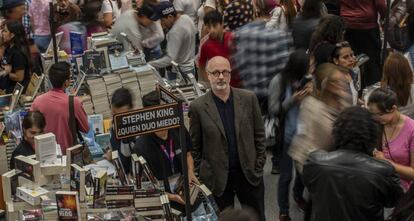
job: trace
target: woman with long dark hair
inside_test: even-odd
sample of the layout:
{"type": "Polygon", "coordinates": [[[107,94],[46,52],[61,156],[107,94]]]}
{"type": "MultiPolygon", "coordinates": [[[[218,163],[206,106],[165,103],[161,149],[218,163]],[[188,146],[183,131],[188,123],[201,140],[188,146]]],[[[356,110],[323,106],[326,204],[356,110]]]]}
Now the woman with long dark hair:
{"type": "MultiPolygon", "coordinates": [[[[278,204],[280,209],[279,220],[290,220],[289,213],[289,188],[292,177],[292,172],[293,166],[292,159],[287,153],[294,135],[296,134],[297,122],[299,111],[299,106],[305,97],[312,92],[312,85],[308,83],[304,80],[309,68],[309,55],[303,50],[297,50],[290,55],[288,62],[282,72],[274,77],[270,83],[269,88],[269,114],[279,119],[280,137],[279,142],[281,146],[275,147],[283,150],[279,165],[280,171],[278,190],[278,204]]],[[[296,176],[295,184],[293,190],[294,199],[301,208],[304,209],[305,201],[303,197],[303,192],[304,188],[299,176],[296,176]]]]}
{"type": "Polygon", "coordinates": [[[21,84],[26,88],[30,80],[31,57],[23,25],[18,21],[11,20],[6,22],[7,23],[2,31],[2,35],[3,41],[6,47],[3,57],[1,66],[4,70],[5,77],[4,75],[0,81],[0,88],[7,93],[11,93],[13,90],[17,82],[21,84]]]}
{"type": "Polygon", "coordinates": [[[378,159],[386,160],[392,164],[401,179],[401,185],[406,192],[411,185],[414,179],[414,120],[400,113],[397,107],[397,95],[391,89],[383,88],[378,88],[372,92],[369,98],[368,103],[369,110],[376,116],[379,123],[383,125],[382,145],[378,151],[374,151],[374,156],[378,159]]]}
{"type": "Polygon", "coordinates": [[[14,161],[15,157],[20,155],[27,156],[35,154],[35,150],[34,137],[43,133],[46,125],[46,121],[44,116],[41,112],[37,111],[28,112],[24,119],[22,123],[23,133],[23,139],[21,142],[13,152],[10,161],[10,169],[14,169],[14,161]]]}

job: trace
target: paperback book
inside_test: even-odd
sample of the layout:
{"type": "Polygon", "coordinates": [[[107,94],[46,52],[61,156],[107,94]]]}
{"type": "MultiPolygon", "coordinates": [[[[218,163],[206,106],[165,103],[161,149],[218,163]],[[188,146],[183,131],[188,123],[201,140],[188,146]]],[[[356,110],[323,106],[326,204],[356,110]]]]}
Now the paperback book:
{"type": "Polygon", "coordinates": [[[100,76],[101,71],[106,68],[105,55],[106,54],[102,51],[98,51],[90,50],[85,52],[83,56],[83,64],[81,68],[82,71],[88,76],[100,76]]]}
{"type": "Polygon", "coordinates": [[[59,221],[80,221],[81,219],[80,212],[80,208],[78,196],[76,192],[72,191],[59,191],[57,192],[56,193],[56,199],[58,211],[58,217],[59,221]]]}

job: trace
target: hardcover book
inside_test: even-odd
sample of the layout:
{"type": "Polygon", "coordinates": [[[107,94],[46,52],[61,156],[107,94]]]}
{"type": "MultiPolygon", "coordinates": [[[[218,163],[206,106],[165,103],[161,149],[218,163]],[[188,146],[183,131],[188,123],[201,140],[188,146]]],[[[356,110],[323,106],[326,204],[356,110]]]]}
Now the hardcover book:
{"type": "Polygon", "coordinates": [[[58,217],[59,221],[79,221],[81,220],[80,211],[79,201],[77,193],[73,191],[60,191],[56,192],[56,199],[58,211],[58,217]]]}
{"type": "Polygon", "coordinates": [[[93,203],[93,208],[100,208],[105,207],[106,183],[107,185],[107,173],[105,170],[101,170],[100,169],[94,178],[94,182],[93,203]]]}
{"type": "Polygon", "coordinates": [[[76,164],[71,164],[71,168],[70,173],[71,174],[70,179],[70,190],[73,191],[80,193],[79,194],[79,200],[80,202],[84,202],[85,198],[85,177],[86,173],[85,169],[76,164]]]}
{"type": "Polygon", "coordinates": [[[72,30],[69,34],[70,41],[71,47],[71,54],[74,55],[82,55],[84,51],[82,36],[82,33],[78,32],[73,32],[72,30]]]}

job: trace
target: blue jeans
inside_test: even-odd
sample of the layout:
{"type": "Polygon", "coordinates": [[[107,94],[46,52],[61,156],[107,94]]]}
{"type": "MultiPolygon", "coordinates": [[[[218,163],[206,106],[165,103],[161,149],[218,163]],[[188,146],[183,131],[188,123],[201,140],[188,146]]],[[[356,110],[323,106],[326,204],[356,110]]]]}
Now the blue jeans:
{"type": "Polygon", "coordinates": [[[51,38],[51,36],[49,35],[35,35],[34,37],[34,41],[40,52],[43,53],[45,52],[50,42],[51,38]]]}
{"type": "Polygon", "coordinates": [[[159,45],[151,49],[147,48],[145,48],[143,49],[145,56],[145,58],[147,62],[149,61],[158,59],[162,57],[162,51],[160,46],[159,45]]]}
{"type": "MultiPolygon", "coordinates": [[[[280,164],[280,169],[279,167],[280,173],[278,187],[278,202],[280,214],[289,214],[289,191],[290,183],[292,179],[292,175],[293,163],[292,158],[288,154],[288,149],[291,143],[284,143],[282,153],[280,164]]],[[[294,197],[301,198],[303,197],[303,193],[304,187],[300,177],[298,173],[296,173],[296,177],[295,182],[293,189],[293,193],[294,197]]]]}

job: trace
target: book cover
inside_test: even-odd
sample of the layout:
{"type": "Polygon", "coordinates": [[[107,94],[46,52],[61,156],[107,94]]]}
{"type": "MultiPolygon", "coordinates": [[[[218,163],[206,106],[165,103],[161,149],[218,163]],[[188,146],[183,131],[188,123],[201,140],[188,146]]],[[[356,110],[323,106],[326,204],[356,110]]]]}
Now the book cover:
{"type": "Polygon", "coordinates": [[[98,134],[95,136],[95,140],[98,145],[99,145],[101,149],[105,150],[111,147],[110,140],[110,134],[108,133],[104,133],[102,134],[98,134]]]}
{"type": "Polygon", "coordinates": [[[90,50],[85,52],[83,56],[83,63],[81,67],[81,69],[86,75],[91,76],[100,76],[101,71],[106,68],[105,55],[104,51],[96,51],[90,50]]]}
{"type": "Polygon", "coordinates": [[[17,105],[19,101],[21,95],[24,89],[24,85],[23,87],[20,83],[16,83],[16,84],[12,93],[12,102],[11,100],[10,110],[14,110],[14,109],[17,105]]]}
{"type": "Polygon", "coordinates": [[[57,147],[55,135],[52,133],[47,133],[45,134],[39,135],[34,137],[35,149],[37,160],[40,161],[41,165],[43,164],[52,163],[57,159],[57,156],[56,145],[57,147]]]}
{"type": "Polygon", "coordinates": [[[103,115],[101,114],[97,114],[93,115],[89,115],[88,117],[88,121],[92,127],[93,130],[95,135],[102,134],[104,132],[103,125],[103,115]]]}
{"type": "Polygon", "coordinates": [[[21,186],[19,187],[17,187],[16,194],[17,197],[30,204],[31,205],[35,206],[40,204],[41,203],[41,199],[40,197],[49,193],[49,191],[41,187],[29,188],[30,187],[21,186]]]}
{"type": "Polygon", "coordinates": [[[33,73],[29,83],[26,90],[25,96],[29,97],[27,99],[27,100],[32,101],[36,96],[42,83],[45,76],[42,73],[40,76],[34,73],[33,73]]]}
{"type": "Polygon", "coordinates": [[[79,202],[78,196],[76,192],[72,191],[59,191],[57,192],[56,193],[56,199],[58,211],[58,217],[59,221],[81,221],[79,202]]]}
{"type": "Polygon", "coordinates": [[[105,207],[106,183],[107,185],[107,172],[104,170],[99,170],[95,177],[94,178],[94,184],[93,203],[93,208],[100,208],[105,207]]]}
{"type": "Polygon", "coordinates": [[[0,111],[9,110],[11,104],[12,98],[12,94],[6,94],[4,95],[0,95],[0,111]]]}
{"type": "Polygon", "coordinates": [[[70,190],[73,191],[78,192],[78,194],[80,202],[83,202],[85,198],[85,169],[84,169],[76,164],[71,164],[70,177],[70,190]]]}
{"type": "Polygon", "coordinates": [[[72,30],[69,34],[71,49],[71,54],[74,55],[79,55],[83,54],[84,50],[83,44],[82,33],[78,32],[72,32],[72,30]]]}
{"type": "Polygon", "coordinates": [[[21,139],[22,135],[21,119],[20,116],[21,114],[19,110],[12,112],[5,112],[4,114],[5,128],[7,133],[12,135],[17,139],[21,139]]]}
{"type": "Polygon", "coordinates": [[[66,149],[66,177],[70,177],[71,164],[75,164],[79,166],[84,166],[84,160],[83,156],[84,146],[80,144],[79,144],[72,147],[66,149]]]}
{"type": "Polygon", "coordinates": [[[18,220],[25,221],[42,221],[44,220],[43,213],[41,209],[33,209],[29,210],[24,210],[20,211],[20,219],[18,220]]]}
{"type": "Polygon", "coordinates": [[[110,133],[110,129],[112,124],[112,119],[105,119],[104,122],[104,133],[110,133]]]}

